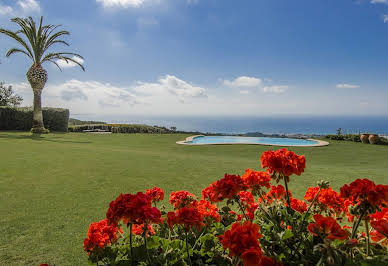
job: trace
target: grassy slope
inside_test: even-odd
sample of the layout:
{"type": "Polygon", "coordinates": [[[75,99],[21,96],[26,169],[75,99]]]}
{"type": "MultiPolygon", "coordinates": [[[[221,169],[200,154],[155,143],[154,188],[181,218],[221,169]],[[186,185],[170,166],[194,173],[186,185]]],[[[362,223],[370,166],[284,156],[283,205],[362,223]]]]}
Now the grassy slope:
{"type": "MultiPolygon", "coordinates": [[[[261,153],[270,147],[252,145],[192,146],[175,145],[175,141],[184,139],[186,135],[120,135],[52,134],[38,138],[33,138],[27,133],[0,132],[0,236],[0,265],[35,265],[41,263],[47,263],[59,265],[86,265],[86,257],[82,249],[82,242],[90,222],[103,219],[108,205],[119,193],[141,191],[153,186],[161,186],[168,195],[171,191],[185,189],[200,195],[200,191],[211,182],[223,176],[224,172],[233,173],[241,173],[247,168],[259,169],[259,158],[261,153]]],[[[315,185],[317,180],[326,179],[336,188],[356,178],[370,177],[377,183],[387,183],[388,157],[388,147],[367,145],[349,142],[332,142],[331,146],[316,148],[293,148],[294,152],[307,155],[307,172],[299,177],[293,177],[290,186],[294,195],[302,196],[307,186],[315,185]]]]}

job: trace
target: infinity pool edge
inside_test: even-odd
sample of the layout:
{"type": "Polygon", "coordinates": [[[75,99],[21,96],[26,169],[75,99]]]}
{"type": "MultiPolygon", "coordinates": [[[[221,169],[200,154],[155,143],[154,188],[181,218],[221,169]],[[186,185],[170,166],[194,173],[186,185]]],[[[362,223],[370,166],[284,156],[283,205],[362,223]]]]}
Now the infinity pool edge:
{"type": "Polygon", "coordinates": [[[195,135],[193,136],[188,137],[183,141],[177,141],[176,144],[185,145],[195,146],[202,145],[261,145],[268,146],[289,147],[319,147],[328,146],[329,142],[324,141],[315,139],[306,139],[308,140],[317,142],[319,143],[307,145],[286,145],[262,143],[253,143],[255,142],[249,143],[250,142],[244,143],[236,143],[232,142],[228,143],[188,143],[192,141],[193,141],[194,138],[199,137],[205,137],[205,135],[195,135]]]}

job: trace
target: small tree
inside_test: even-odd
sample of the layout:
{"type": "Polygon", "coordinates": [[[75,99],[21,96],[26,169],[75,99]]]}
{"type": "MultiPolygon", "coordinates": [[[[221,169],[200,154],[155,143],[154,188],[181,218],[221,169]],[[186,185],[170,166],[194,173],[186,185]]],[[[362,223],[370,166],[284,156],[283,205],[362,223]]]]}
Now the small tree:
{"type": "Polygon", "coordinates": [[[40,18],[39,24],[36,24],[32,17],[26,18],[14,18],[10,20],[18,25],[18,29],[15,31],[0,28],[0,34],[3,34],[13,39],[20,47],[11,48],[6,54],[6,57],[19,53],[28,57],[33,62],[26,75],[33,91],[34,98],[33,103],[33,120],[31,132],[34,133],[48,133],[48,130],[44,128],[41,99],[41,95],[48,78],[47,71],[41,66],[45,63],[52,63],[61,69],[60,65],[57,62],[57,60],[63,60],[67,63],[71,62],[77,65],[83,70],[85,70],[84,66],[76,59],[84,59],[81,55],[75,53],[65,52],[55,52],[49,50],[56,44],[70,45],[65,41],[58,38],[71,34],[67,31],[63,30],[58,30],[59,25],[43,25],[43,17],[40,18]]]}
{"type": "Polygon", "coordinates": [[[20,105],[23,100],[24,99],[20,96],[14,93],[14,92],[11,85],[6,86],[4,82],[0,82],[0,106],[8,106],[15,107],[20,105]]]}

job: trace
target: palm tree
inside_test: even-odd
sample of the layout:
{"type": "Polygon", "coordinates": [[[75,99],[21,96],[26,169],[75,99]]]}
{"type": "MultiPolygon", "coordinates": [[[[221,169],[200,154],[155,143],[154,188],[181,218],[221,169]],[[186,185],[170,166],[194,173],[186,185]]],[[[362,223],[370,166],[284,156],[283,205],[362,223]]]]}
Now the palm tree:
{"type": "Polygon", "coordinates": [[[56,60],[65,60],[67,63],[72,62],[79,66],[84,72],[85,70],[83,65],[75,59],[83,59],[83,57],[78,54],[65,52],[49,52],[49,49],[56,44],[62,44],[68,46],[70,45],[63,40],[57,39],[61,36],[70,34],[69,32],[64,30],[56,31],[61,25],[43,25],[43,17],[40,18],[40,22],[38,28],[32,17],[27,18],[14,18],[10,20],[16,24],[21,28],[17,31],[13,31],[1,28],[0,29],[0,33],[4,34],[15,40],[21,47],[17,48],[12,48],[6,53],[6,57],[19,53],[23,54],[32,60],[32,65],[29,69],[26,75],[29,82],[32,88],[34,96],[33,109],[33,125],[31,131],[33,133],[48,133],[48,130],[44,128],[41,101],[41,93],[47,81],[47,72],[42,66],[43,63],[48,62],[55,64],[61,71],[61,68],[56,60]]]}

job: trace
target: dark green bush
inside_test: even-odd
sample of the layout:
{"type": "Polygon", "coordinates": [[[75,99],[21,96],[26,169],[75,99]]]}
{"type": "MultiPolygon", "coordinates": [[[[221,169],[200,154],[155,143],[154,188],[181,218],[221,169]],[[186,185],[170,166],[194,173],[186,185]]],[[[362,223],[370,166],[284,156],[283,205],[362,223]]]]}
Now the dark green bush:
{"type": "Polygon", "coordinates": [[[176,132],[164,127],[152,126],[133,124],[90,124],[88,125],[81,125],[69,126],[69,131],[72,132],[83,132],[86,130],[101,130],[110,131],[113,133],[148,133],[159,134],[174,133],[176,132]]]}
{"type": "MultiPolygon", "coordinates": [[[[19,108],[11,107],[0,107],[0,130],[30,130],[32,126],[33,111],[31,107],[23,107],[19,108]]],[[[44,124],[46,128],[52,131],[67,132],[68,129],[69,111],[68,109],[54,108],[43,108],[43,116],[44,124]]]]}

